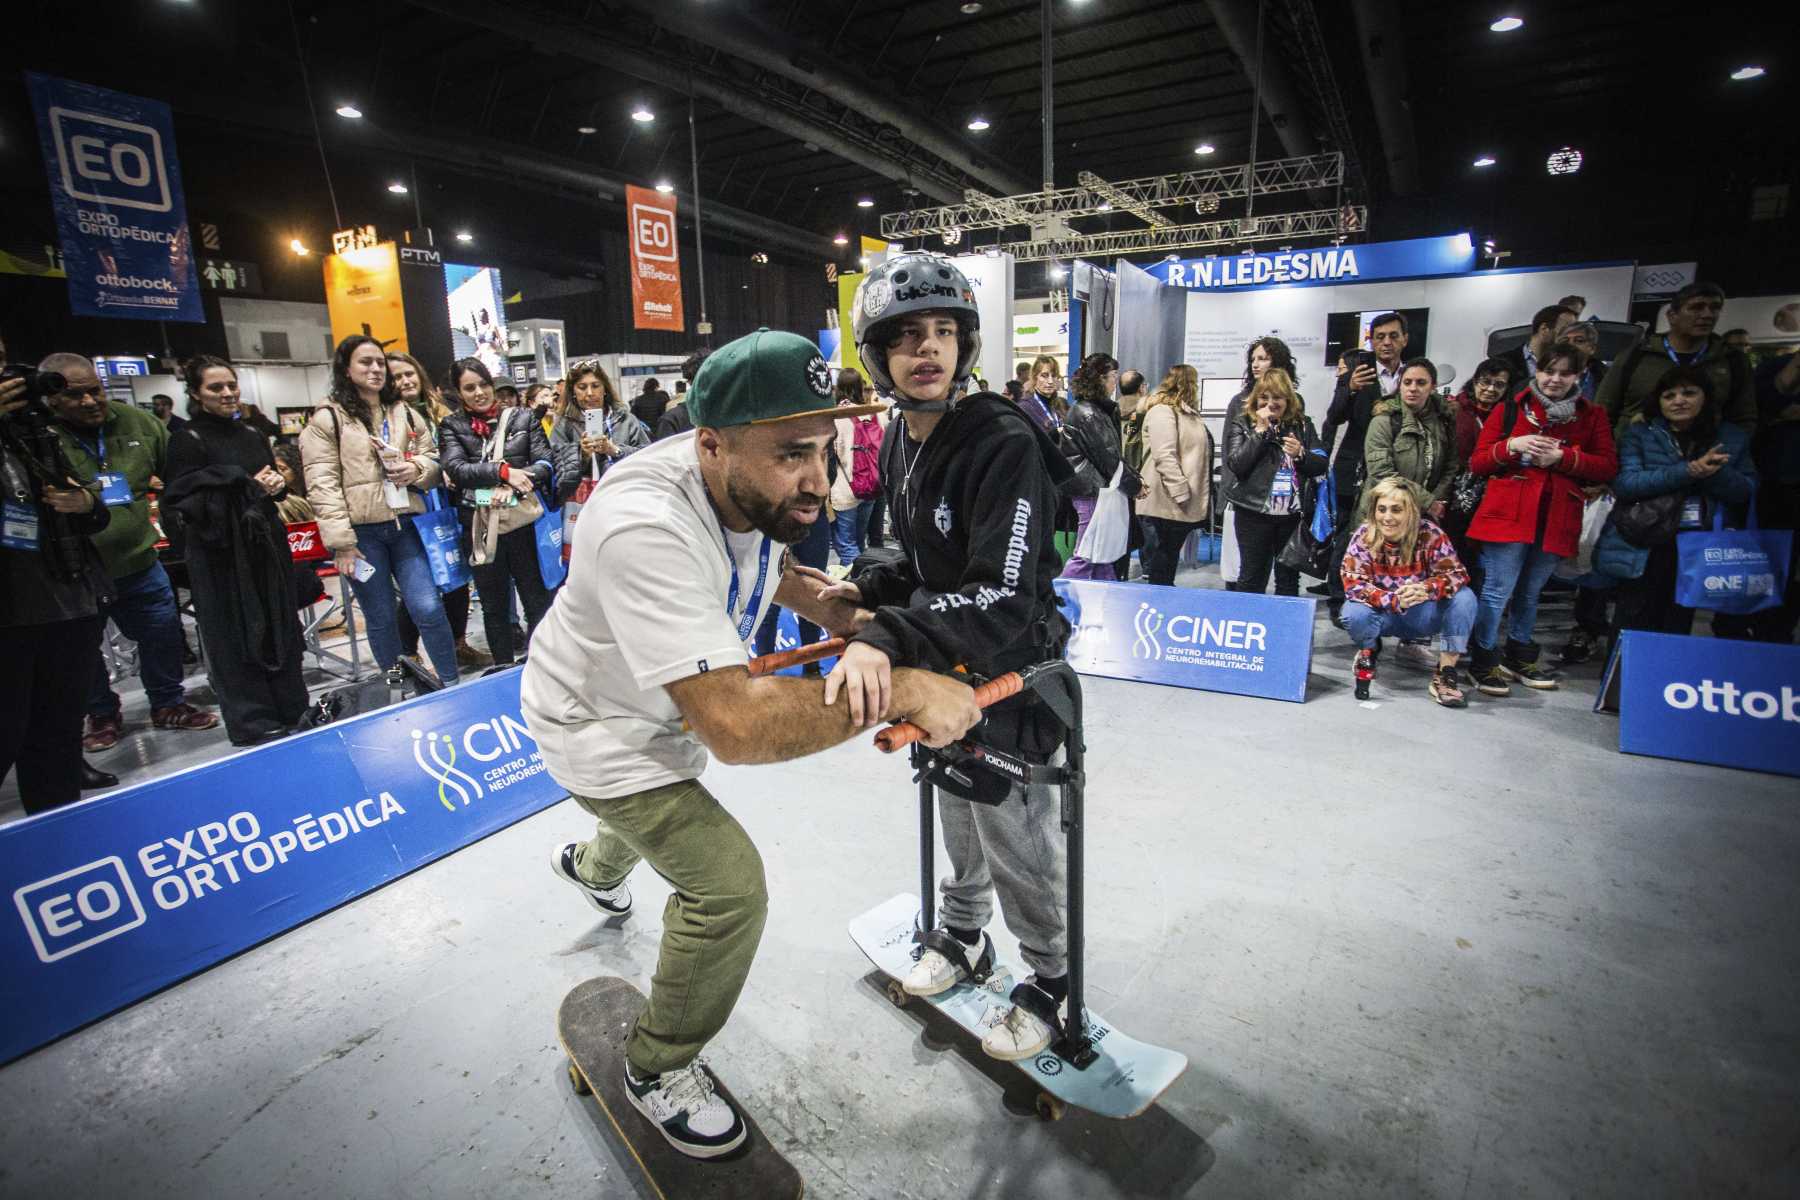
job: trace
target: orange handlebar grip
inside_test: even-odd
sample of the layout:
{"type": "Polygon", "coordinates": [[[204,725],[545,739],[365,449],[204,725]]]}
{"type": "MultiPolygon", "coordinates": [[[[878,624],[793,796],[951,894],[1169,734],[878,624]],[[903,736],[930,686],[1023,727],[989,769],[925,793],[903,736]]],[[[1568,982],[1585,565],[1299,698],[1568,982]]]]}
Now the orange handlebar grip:
{"type": "MultiPolygon", "coordinates": [[[[1023,689],[1023,678],[1016,672],[1011,672],[975,687],[975,701],[979,707],[985,708],[1018,694],[1023,689]]],[[[875,745],[885,753],[892,753],[925,737],[924,730],[909,721],[902,721],[878,732],[874,738],[875,745]]]]}
{"type": "Polygon", "coordinates": [[[753,658],[748,665],[748,672],[753,677],[772,674],[789,667],[815,662],[842,654],[846,644],[844,639],[838,638],[819,642],[791,650],[753,658]]]}

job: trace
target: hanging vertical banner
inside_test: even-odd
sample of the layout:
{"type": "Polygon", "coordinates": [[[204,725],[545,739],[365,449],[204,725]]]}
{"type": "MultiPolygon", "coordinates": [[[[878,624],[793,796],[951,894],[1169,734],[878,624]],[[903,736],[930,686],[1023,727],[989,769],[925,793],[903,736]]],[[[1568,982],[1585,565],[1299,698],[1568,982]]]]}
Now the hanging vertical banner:
{"type": "Polygon", "coordinates": [[[27,71],[69,288],[71,312],[81,315],[198,322],[204,321],[169,107],[159,102],[27,71]]]}
{"type": "Polygon", "coordinates": [[[675,199],[652,190],[627,185],[628,229],[634,328],[680,332],[685,330],[680,278],[675,199]]]}
{"type": "Polygon", "coordinates": [[[333,342],[358,334],[374,337],[386,349],[405,351],[409,349],[396,244],[387,242],[331,255],[323,259],[324,282],[333,342]]]}

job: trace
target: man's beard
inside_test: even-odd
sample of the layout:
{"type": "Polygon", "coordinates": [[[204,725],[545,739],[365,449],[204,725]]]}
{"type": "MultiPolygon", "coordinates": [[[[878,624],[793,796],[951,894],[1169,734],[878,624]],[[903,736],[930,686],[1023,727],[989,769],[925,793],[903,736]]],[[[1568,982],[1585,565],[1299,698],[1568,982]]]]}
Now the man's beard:
{"type": "Polygon", "coordinates": [[[816,501],[820,506],[820,512],[815,521],[822,520],[824,499],[801,493],[789,501],[777,502],[740,488],[734,478],[726,481],[727,496],[756,529],[775,541],[789,545],[797,544],[805,539],[811,531],[813,524],[788,514],[789,503],[804,501],[816,501]]]}

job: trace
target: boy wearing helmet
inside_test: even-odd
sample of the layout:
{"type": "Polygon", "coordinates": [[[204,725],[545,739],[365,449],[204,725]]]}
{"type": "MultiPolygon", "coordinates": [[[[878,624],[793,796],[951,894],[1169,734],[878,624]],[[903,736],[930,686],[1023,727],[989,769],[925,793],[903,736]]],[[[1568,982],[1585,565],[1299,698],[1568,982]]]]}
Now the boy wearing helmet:
{"type": "MultiPolygon", "coordinates": [[[[847,691],[853,720],[873,720],[890,706],[889,678],[900,666],[948,671],[960,666],[986,678],[1061,655],[1067,632],[1052,585],[1062,565],[1052,542],[1058,487],[1072,475],[1066,459],[1014,404],[993,393],[965,394],[980,351],[979,318],[971,285],[948,258],[907,251],[870,270],[855,297],[854,333],[863,364],[880,391],[891,392],[900,415],[884,442],[881,479],[905,561],[868,569],[822,593],[875,610],[826,681],[825,701],[847,691]]],[[[940,781],[938,814],[953,874],[942,883],[941,928],[927,932],[924,951],[903,986],[912,994],[933,995],[992,966],[994,946],[982,929],[992,917],[995,887],[1033,977],[1014,989],[1012,1011],[982,1039],[986,1053],[1010,1061],[1035,1055],[1055,1037],[1067,991],[1066,860],[1054,790],[988,780],[983,803],[960,797],[940,781]]],[[[1066,732],[1048,711],[1023,695],[991,709],[973,736],[984,743],[1046,763],[1056,756],[1066,732]]]]}

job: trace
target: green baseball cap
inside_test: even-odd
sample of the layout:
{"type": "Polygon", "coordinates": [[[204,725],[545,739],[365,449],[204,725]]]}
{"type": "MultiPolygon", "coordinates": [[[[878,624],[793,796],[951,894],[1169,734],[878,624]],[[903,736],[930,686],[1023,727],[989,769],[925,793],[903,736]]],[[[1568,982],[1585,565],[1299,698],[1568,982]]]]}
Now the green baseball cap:
{"type": "Polygon", "coordinates": [[[839,407],[834,401],[830,369],[816,344],[798,334],[764,328],[731,342],[708,356],[697,373],[687,402],[694,425],[715,428],[782,421],[815,416],[851,417],[881,412],[887,405],[879,403],[839,407]]]}

